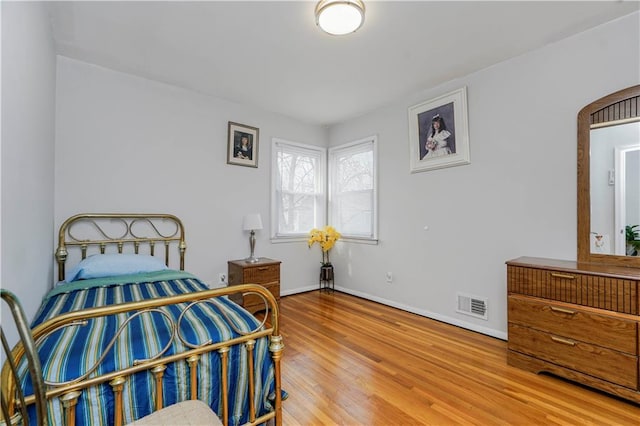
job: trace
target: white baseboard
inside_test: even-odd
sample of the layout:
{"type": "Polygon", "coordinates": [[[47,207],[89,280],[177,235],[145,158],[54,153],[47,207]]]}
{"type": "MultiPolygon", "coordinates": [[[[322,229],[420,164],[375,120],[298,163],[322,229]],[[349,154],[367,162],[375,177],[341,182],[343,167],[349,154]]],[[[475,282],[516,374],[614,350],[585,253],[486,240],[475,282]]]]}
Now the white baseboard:
{"type": "MultiPolygon", "coordinates": [[[[479,325],[425,310],[406,305],[393,301],[368,294],[339,286],[335,286],[335,290],[348,294],[396,308],[422,316],[483,334],[503,340],[507,340],[507,334],[506,332],[485,327],[479,325]]],[[[319,289],[317,286],[309,286],[281,292],[281,296],[291,295],[319,289]]]]}
{"type": "Polygon", "coordinates": [[[300,287],[292,290],[282,291],[281,292],[281,296],[285,296],[290,295],[307,292],[310,291],[317,290],[320,288],[317,286],[308,286],[306,287],[300,287]]]}

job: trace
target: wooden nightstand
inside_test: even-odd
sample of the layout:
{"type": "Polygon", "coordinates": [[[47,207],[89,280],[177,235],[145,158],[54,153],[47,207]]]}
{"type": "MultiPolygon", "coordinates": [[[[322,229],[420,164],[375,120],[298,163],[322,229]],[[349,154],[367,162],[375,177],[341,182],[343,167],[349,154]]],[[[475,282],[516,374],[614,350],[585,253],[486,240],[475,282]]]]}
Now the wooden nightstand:
{"type": "MultiPolygon", "coordinates": [[[[245,260],[238,260],[228,261],[228,278],[230,286],[242,284],[258,284],[263,286],[271,292],[278,302],[280,298],[280,261],[267,258],[260,258],[258,262],[254,263],[250,263],[245,260]]],[[[240,304],[249,312],[254,313],[265,309],[264,303],[260,296],[249,294],[243,297],[243,300],[233,300],[240,304]]]]}

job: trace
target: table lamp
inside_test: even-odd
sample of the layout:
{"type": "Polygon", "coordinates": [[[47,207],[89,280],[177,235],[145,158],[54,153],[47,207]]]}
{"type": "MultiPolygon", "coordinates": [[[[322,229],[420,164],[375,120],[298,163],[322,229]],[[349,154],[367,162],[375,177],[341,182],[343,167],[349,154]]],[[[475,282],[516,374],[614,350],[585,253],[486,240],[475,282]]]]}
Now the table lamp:
{"type": "Polygon", "coordinates": [[[250,263],[255,263],[259,261],[259,258],[255,257],[254,253],[255,245],[255,230],[259,230],[263,228],[260,214],[256,213],[245,215],[243,219],[243,230],[250,231],[250,246],[251,252],[249,257],[244,260],[250,263]]]}

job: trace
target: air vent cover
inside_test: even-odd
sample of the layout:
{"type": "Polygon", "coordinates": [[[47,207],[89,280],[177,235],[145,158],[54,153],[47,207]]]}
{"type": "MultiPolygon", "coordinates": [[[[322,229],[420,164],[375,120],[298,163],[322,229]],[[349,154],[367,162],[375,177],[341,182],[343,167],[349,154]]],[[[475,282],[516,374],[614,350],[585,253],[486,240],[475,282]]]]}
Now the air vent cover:
{"type": "Polygon", "coordinates": [[[487,321],[488,317],[487,303],[489,301],[485,298],[484,298],[458,293],[457,296],[457,307],[456,312],[482,319],[487,321]]]}

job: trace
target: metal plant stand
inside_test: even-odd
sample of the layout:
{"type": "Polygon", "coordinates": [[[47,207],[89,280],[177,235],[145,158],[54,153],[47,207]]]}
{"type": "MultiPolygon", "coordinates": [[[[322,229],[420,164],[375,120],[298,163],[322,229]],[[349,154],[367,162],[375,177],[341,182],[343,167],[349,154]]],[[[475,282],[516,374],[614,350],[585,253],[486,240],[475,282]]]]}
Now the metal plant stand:
{"type": "Polygon", "coordinates": [[[321,268],[319,278],[319,289],[334,292],[334,270],[331,264],[321,265],[321,268]]]}

